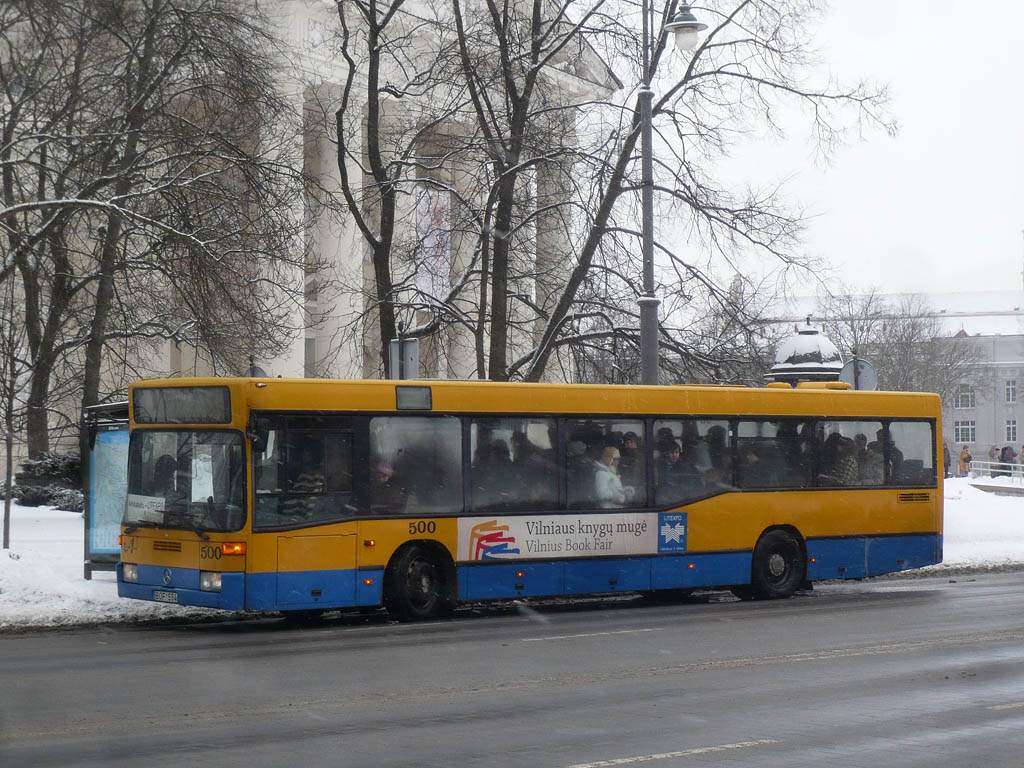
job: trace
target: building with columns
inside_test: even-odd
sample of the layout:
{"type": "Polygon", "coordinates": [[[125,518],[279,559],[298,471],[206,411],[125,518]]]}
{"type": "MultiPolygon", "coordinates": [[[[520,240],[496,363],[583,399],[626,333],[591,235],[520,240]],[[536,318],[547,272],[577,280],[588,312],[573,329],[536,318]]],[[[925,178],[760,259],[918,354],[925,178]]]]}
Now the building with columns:
{"type": "MultiPolygon", "coordinates": [[[[308,263],[303,312],[295,324],[303,328],[287,356],[257,363],[271,375],[376,378],[383,375],[376,308],[376,282],[371,250],[343,193],[339,161],[338,128],[346,132],[346,170],[364,220],[376,224],[380,213],[374,209],[372,179],[367,172],[370,137],[363,69],[350,73],[342,51],[337,5],[321,0],[280,0],[270,9],[289,48],[297,53],[293,69],[282,75],[302,116],[303,168],[313,181],[303,215],[307,228],[308,263]],[[349,99],[342,120],[335,120],[345,98],[349,99]]],[[[405,163],[397,197],[395,239],[391,267],[400,327],[405,333],[419,336],[419,374],[425,378],[473,378],[480,366],[475,331],[481,300],[479,266],[474,260],[479,225],[467,220],[467,206],[480,205],[491,190],[479,179],[477,168],[461,160],[476,128],[465,109],[423,129],[424,124],[437,119],[430,102],[451,97],[450,91],[428,90],[426,98],[385,98],[381,105],[381,149],[386,161],[405,163]]],[[[551,287],[564,284],[570,265],[572,226],[563,206],[575,191],[571,158],[553,151],[551,159],[537,163],[515,194],[527,212],[514,236],[511,256],[516,283],[510,287],[534,312],[510,319],[510,358],[532,349],[543,330],[545,317],[558,297],[551,287]]],[[[550,115],[548,131],[556,146],[571,145],[584,113],[578,106],[592,99],[605,99],[623,85],[590,47],[567,46],[543,77],[541,98],[550,115]]],[[[172,375],[206,371],[194,351],[172,342],[167,371],[172,375]]],[[[409,31],[407,60],[424,68],[431,64],[433,38],[421,31],[409,31]]],[[[424,18],[438,11],[426,2],[403,4],[407,19],[424,18]]],[[[567,358],[549,365],[550,376],[561,378],[568,369],[567,358]]],[[[360,38],[360,20],[350,19],[352,40],[360,38]]],[[[402,75],[382,67],[381,81],[402,75]]],[[[358,63],[366,51],[351,49],[358,63]]]]}

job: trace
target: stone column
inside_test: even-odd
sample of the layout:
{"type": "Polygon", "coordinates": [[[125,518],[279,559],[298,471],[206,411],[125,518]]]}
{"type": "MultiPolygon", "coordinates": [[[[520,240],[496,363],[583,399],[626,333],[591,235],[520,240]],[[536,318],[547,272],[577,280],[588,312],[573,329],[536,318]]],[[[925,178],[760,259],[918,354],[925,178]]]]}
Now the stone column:
{"type": "MultiPolygon", "coordinates": [[[[536,303],[542,313],[534,323],[533,344],[539,344],[551,312],[557,303],[576,259],[569,203],[574,193],[574,182],[572,176],[573,159],[567,154],[538,166],[536,174],[536,221],[534,294],[536,303]]],[[[563,381],[571,378],[571,355],[566,351],[556,351],[551,357],[542,381],[563,381]]],[[[575,143],[575,115],[566,111],[556,126],[560,147],[572,147],[575,143]]]]}

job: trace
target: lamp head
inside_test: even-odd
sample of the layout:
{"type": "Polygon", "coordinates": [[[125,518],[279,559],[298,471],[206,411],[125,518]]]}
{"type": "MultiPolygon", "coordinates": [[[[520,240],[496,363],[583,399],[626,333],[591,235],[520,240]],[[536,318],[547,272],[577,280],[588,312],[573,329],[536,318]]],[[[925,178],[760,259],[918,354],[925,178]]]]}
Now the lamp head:
{"type": "Polygon", "coordinates": [[[665,25],[665,31],[674,33],[676,46],[681,51],[691,51],[696,47],[700,32],[707,29],[708,25],[699,21],[691,11],[689,3],[682,3],[672,21],[665,25]]]}

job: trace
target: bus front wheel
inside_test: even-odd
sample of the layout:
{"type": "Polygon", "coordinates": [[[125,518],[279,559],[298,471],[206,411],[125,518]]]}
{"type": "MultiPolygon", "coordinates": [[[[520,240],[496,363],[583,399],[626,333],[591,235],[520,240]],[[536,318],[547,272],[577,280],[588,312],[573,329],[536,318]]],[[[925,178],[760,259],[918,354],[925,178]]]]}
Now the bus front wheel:
{"type": "Polygon", "coordinates": [[[803,549],[797,537],[785,530],[776,529],[769,531],[762,536],[755,547],[753,555],[749,591],[742,590],[755,599],[776,599],[787,598],[794,594],[803,582],[805,577],[806,561],[803,549]]]}
{"type": "Polygon", "coordinates": [[[400,621],[412,621],[434,618],[448,611],[451,605],[447,580],[447,571],[439,561],[438,557],[425,546],[413,545],[401,551],[387,569],[385,576],[385,604],[388,611],[400,621]]]}

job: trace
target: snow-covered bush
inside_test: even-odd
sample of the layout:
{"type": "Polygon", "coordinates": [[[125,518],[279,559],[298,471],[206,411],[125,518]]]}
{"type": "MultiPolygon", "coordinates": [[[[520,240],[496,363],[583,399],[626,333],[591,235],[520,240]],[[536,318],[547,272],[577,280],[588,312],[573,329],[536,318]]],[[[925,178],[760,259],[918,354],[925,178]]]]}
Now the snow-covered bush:
{"type": "Polygon", "coordinates": [[[23,506],[32,507],[50,505],[52,496],[51,486],[15,485],[14,488],[13,498],[19,504],[23,506]]]}
{"type": "Polygon", "coordinates": [[[84,496],[82,491],[75,489],[70,489],[57,486],[49,486],[48,489],[51,493],[51,499],[48,503],[58,509],[73,512],[82,512],[84,509],[84,496]]]}
{"type": "Polygon", "coordinates": [[[30,477],[56,478],[65,481],[68,485],[76,486],[80,485],[80,458],[76,455],[49,453],[45,453],[36,458],[24,460],[21,464],[21,474],[30,477]]]}
{"type": "MultiPolygon", "coordinates": [[[[53,506],[61,510],[76,512],[81,512],[84,508],[84,496],[81,490],[70,489],[57,485],[40,486],[26,485],[14,485],[12,497],[19,505],[28,507],[47,506],[53,506]]],[[[0,489],[0,499],[4,492],[0,489]]]]}

